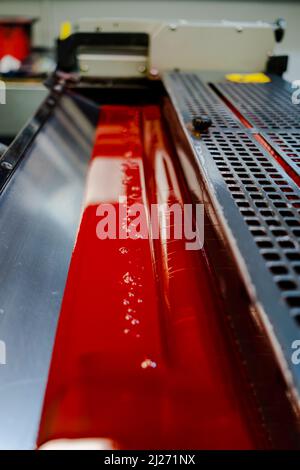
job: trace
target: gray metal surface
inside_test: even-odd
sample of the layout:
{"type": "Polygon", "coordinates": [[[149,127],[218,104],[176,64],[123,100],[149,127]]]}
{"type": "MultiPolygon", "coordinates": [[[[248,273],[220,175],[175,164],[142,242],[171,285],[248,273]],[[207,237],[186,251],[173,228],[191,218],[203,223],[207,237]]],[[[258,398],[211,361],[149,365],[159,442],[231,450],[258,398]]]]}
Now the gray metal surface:
{"type": "Polygon", "coordinates": [[[63,97],[46,124],[37,135],[21,163],[6,186],[0,198],[0,340],[6,344],[6,365],[0,365],[0,449],[25,449],[34,448],[57,321],[73,246],[80,215],[87,163],[90,156],[93,140],[96,111],[92,111],[93,117],[87,116],[87,107],[68,97],[63,97]]]}
{"type": "Polygon", "coordinates": [[[224,107],[223,103],[213,91],[207,85],[197,78],[197,75],[192,73],[186,74],[173,73],[168,76],[172,77],[172,84],[176,97],[177,102],[185,121],[191,121],[194,116],[201,115],[206,115],[211,118],[213,128],[228,128],[239,129],[242,127],[238,120],[235,116],[228,108],[224,107]]]}
{"type": "Polygon", "coordinates": [[[35,112],[37,108],[45,98],[48,92],[46,88],[41,84],[23,83],[16,84],[7,82],[6,85],[6,105],[0,105],[0,138],[13,138],[17,135],[20,130],[35,112]]]}
{"type": "MultiPolygon", "coordinates": [[[[189,90],[182,94],[182,88],[186,82],[186,75],[173,72],[165,76],[164,81],[171,99],[197,157],[201,173],[213,197],[220,216],[225,222],[233,250],[242,272],[252,298],[270,335],[276,350],[279,354],[286,377],[292,387],[296,385],[299,397],[300,387],[300,369],[291,362],[292,351],[291,346],[294,339],[299,339],[300,327],[300,190],[277,162],[253,137],[247,130],[213,128],[199,138],[191,132],[189,125],[193,117],[187,97],[189,90]],[[177,86],[181,81],[181,89],[177,86]]],[[[202,81],[197,74],[190,74],[189,87],[193,89],[192,99],[195,101],[194,106],[201,105],[202,98],[197,93],[202,81]]]]}

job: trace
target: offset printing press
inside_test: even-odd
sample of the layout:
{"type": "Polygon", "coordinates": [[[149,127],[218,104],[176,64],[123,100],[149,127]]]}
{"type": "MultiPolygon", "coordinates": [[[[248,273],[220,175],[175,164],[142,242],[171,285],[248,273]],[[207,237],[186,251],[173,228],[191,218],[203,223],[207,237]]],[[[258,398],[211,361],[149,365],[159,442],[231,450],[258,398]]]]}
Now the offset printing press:
{"type": "Polygon", "coordinates": [[[36,448],[167,449],[299,449],[300,337],[300,105],[295,104],[296,89],[282,78],[287,59],[271,53],[284,33],[282,22],[270,23],[198,23],[108,19],[82,20],[73,34],[63,32],[57,43],[57,70],[46,82],[50,92],[36,113],[2,155],[0,167],[1,273],[0,339],[5,345],[6,365],[0,368],[0,438],[5,448],[36,448]],[[170,213],[169,206],[192,209],[188,212],[170,213]],[[134,211],[132,207],[140,207],[139,219],[134,211]]]}

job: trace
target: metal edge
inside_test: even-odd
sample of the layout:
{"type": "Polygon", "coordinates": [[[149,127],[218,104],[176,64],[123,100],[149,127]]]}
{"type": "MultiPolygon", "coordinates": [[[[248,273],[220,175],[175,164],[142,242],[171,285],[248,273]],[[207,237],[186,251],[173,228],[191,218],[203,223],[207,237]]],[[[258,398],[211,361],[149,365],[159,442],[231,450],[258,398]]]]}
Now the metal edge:
{"type": "Polygon", "coordinates": [[[59,100],[63,90],[59,92],[51,89],[49,95],[44,100],[37,110],[33,117],[28,120],[8,148],[2,155],[0,159],[0,195],[16,169],[19,163],[21,162],[25,155],[26,150],[28,149],[34,138],[42,128],[53,111],[56,105],[59,100]]]}

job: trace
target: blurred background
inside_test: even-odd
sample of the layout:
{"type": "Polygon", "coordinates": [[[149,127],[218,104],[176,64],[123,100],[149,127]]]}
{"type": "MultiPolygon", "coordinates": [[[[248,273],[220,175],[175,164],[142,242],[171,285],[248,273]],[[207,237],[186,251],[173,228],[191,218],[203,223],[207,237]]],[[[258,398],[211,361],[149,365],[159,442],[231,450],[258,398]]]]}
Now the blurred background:
{"type": "Polygon", "coordinates": [[[74,22],[83,17],[103,17],[107,16],[126,17],[147,17],[172,19],[211,20],[219,20],[223,19],[248,21],[259,20],[272,21],[280,17],[285,19],[287,23],[287,30],[283,42],[277,45],[276,54],[289,54],[290,58],[289,67],[285,77],[290,80],[300,79],[300,1],[262,1],[240,0],[233,1],[219,0],[204,1],[200,0],[173,0],[169,1],[151,0],[128,1],[124,0],[6,0],[0,0],[0,15],[28,16],[39,19],[33,27],[33,45],[41,47],[53,47],[55,38],[59,35],[60,24],[64,21],[74,22]]]}
{"type": "Polygon", "coordinates": [[[55,66],[55,41],[59,35],[61,24],[66,21],[74,24],[81,18],[122,17],[129,18],[143,18],[202,20],[216,20],[251,21],[259,20],[272,22],[280,17],[286,19],[286,31],[283,41],[275,45],[275,55],[287,54],[289,58],[288,68],[283,77],[291,81],[300,79],[300,1],[267,1],[237,0],[233,1],[219,0],[204,1],[200,0],[173,0],[169,1],[149,0],[129,1],[125,0],[0,0],[0,75],[7,83],[7,103],[9,107],[9,114],[6,107],[0,107],[0,138],[2,143],[9,144],[46,95],[46,90],[42,83],[55,66]]]}

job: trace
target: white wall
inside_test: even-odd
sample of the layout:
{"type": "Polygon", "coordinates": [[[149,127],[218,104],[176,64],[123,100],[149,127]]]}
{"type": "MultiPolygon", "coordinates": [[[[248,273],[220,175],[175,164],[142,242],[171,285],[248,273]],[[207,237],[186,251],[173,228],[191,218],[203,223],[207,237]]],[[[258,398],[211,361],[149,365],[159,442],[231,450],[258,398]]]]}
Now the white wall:
{"type": "Polygon", "coordinates": [[[300,79],[300,2],[280,1],[222,1],[218,0],[206,1],[199,0],[189,1],[173,0],[169,1],[147,0],[142,1],[112,0],[108,1],[98,0],[0,0],[0,14],[9,14],[30,15],[40,17],[41,21],[35,26],[34,43],[38,45],[52,45],[54,38],[58,35],[59,25],[63,20],[75,21],[81,17],[119,16],[124,17],[154,17],[172,19],[178,18],[195,20],[199,19],[212,20],[216,19],[243,20],[261,20],[272,21],[280,17],[287,19],[287,32],[284,41],[277,46],[276,53],[288,53],[290,57],[290,65],[286,77],[291,80],[300,79]]]}

